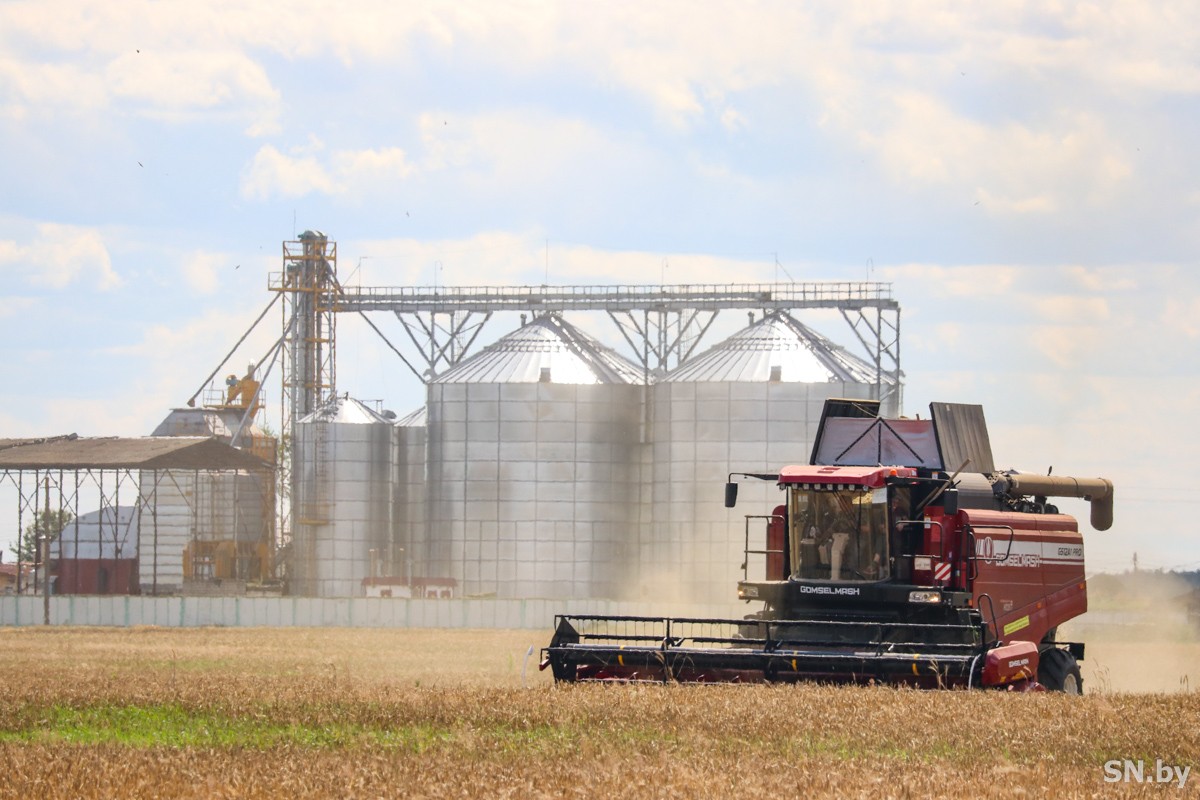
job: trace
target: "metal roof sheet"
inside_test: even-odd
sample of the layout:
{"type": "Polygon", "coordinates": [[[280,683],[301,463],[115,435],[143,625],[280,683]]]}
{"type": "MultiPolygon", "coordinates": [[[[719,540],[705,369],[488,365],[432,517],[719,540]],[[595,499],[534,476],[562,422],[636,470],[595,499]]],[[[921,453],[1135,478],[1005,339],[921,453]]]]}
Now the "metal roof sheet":
{"type": "Polygon", "coordinates": [[[211,437],[188,437],[86,438],[70,435],[32,439],[0,439],[0,470],[77,469],[145,469],[258,470],[271,469],[269,465],[247,452],[240,450],[211,437]]]}
{"type": "Polygon", "coordinates": [[[561,384],[625,384],[640,383],[643,377],[641,369],[556,315],[544,315],[537,318],[433,379],[433,383],[534,383],[546,381],[561,384]]]}
{"type": "Polygon", "coordinates": [[[394,420],[393,423],[396,427],[425,427],[427,424],[427,410],[425,405],[415,410],[394,420]]]}
{"type": "MultiPolygon", "coordinates": [[[[701,354],[688,360],[661,379],[668,382],[765,382],[769,381],[815,383],[838,381],[874,383],[876,379],[876,368],[863,359],[850,353],[827,338],[797,321],[785,312],[775,312],[767,315],[701,354]],[[779,375],[772,377],[776,367],[779,375]]],[[[885,375],[881,377],[885,382],[890,379],[885,375]]]]}
{"type": "Polygon", "coordinates": [[[373,410],[357,399],[351,398],[347,395],[335,398],[324,406],[299,419],[300,423],[322,422],[344,424],[392,424],[392,420],[373,410]]]}
{"type": "MultiPolygon", "coordinates": [[[[183,436],[204,437],[213,436],[229,440],[239,427],[244,410],[201,407],[202,408],[174,408],[152,432],[150,436],[183,436]]],[[[264,435],[261,429],[250,419],[243,430],[243,435],[264,435]]]]}

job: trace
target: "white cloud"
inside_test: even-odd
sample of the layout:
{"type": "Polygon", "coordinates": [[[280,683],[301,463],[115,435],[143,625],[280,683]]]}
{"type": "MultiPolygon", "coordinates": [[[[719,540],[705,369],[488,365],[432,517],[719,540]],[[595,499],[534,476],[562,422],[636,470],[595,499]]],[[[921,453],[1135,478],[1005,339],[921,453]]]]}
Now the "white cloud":
{"type": "Polygon", "coordinates": [[[39,63],[0,59],[0,104],[0,112],[11,118],[25,119],[34,109],[44,113],[65,112],[89,115],[110,111],[115,106],[170,122],[192,121],[222,112],[245,121],[247,134],[259,137],[279,130],[280,98],[261,67],[240,54],[195,52],[156,57],[148,55],[120,56],[108,65],[87,66],[76,63],[39,63]]]}
{"type": "MultiPolygon", "coordinates": [[[[1058,325],[1039,325],[1026,328],[1023,335],[1042,364],[1048,364],[1063,370],[1073,371],[1090,360],[1102,346],[1097,336],[1099,329],[1080,326],[1058,325]]],[[[1054,380],[1056,385],[1063,385],[1061,378],[1056,376],[1054,380]]]]}
{"type": "MultiPolygon", "coordinates": [[[[0,318],[11,317],[29,313],[39,304],[35,298],[14,296],[4,296],[0,298],[0,318]]],[[[3,263],[3,252],[0,250],[0,263],[3,263]]],[[[1,249],[4,243],[0,241],[0,247],[1,249]]]]}
{"type": "Polygon", "coordinates": [[[1045,319],[1063,323],[1087,324],[1091,325],[1109,320],[1111,316],[1108,300],[1104,297],[1073,295],[1042,295],[1034,294],[1026,300],[1032,310],[1045,319]]]}
{"type": "Polygon", "coordinates": [[[204,295],[214,294],[220,287],[219,275],[222,270],[233,269],[228,256],[224,254],[196,251],[185,257],[182,267],[185,282],[194,291],[204,295]]]}
{"type": "Polygon", "coordinates": [[[80,111],[93,112],[103,108],[107,100],[107,92],[102,78],[82,65],[74,63],[40,63],[0,57],[0,105],[9,115],[24,117],[31,107],[51,106],[72,108],[80,111]]]}
{"type": "Polygon", "coordinates": [[[121,279],[114,270],[108,250],[100,232],[94,229],[51,223],[42,223],[36,226],[36,236],[27,243],[0,240],[0,265],[6,265],[33,285],[60,290],[89,277],[89,285],[104,292],[121,285],[121,279]]]}
{"type": "Polygon", "coordinates": [[[720,120],[723,127],[727,130],[734,133],[739,132],[748,127],[747,120],[740,112],[733,108],[727,106],[720,116],[720,120]]]}
{"type": "MultiPolygon", "coordinates": [[[[179,354],[186,352],[195,353],[202,359],[201,349],[195,346],[197,342],[211,343],[211,354],[223,355],[227,340],[234,342],[254,318],[253,314],[240,314],[212,307],[189,319],[146,325],[140,343],[106,348],[103,352],[115,355],[130,355],[162,363],[170,363],[179,358],[179,354]]],[[[280,334],[268,325],[259,328],[247,341],[250,348],[269,345],[280,334]]]]}
{"type": "Polygon", "coordinates": [[[365,285],[447,285],[470,286],[507,285],[522,283],[524,275],[542,262],[541,251],[545,241],[539,233],[521,233],[492,231],[479,233],[469,238],[452,240],[421,240],[405,238],[366,240],[347,244],[350,248],[367,255],[368,260],[361,267],[355,281],[365,285]]]}
{"type": "MultiPolygon", "coordinates": [[[[99,354],[115,365],[133,361],[138,365],[133,383],[125,386],[122,395],[140,398],[137,413],[123,413],[121,419],[132,421],[162,418],[170,408],[183,406],[197,389],[210,388],[197,386],[198,382],[215,368],[255,317],[254,313],[237,313],[210,307],[194,317],[144,325],[140,341],[133,344],[103,348],[99,354]]],[[[213,388],[221,391],[220,378],[227,373],[240,372],[246,364],[256,362],[266,354],[280,333],[275,317],[265,320],[250,334],[218,375],[213,388]]],[[[117,432],[123,435],[146,435],[150,431],[125,429],[117,432]]],[[[273,404],[279,401],[278,395],[271,396],[270,387],[266,399],[273,404]]],[[[280,366],[276,364],[271,376],[278,379],[280,366]]]]}
{"type": "Polygon", "coordinates": [[[1200,297],[1191,292],[1191,296],[1168,297],[1164,299],[1164,307],[1161,318],[1162,322],[1171,333],[1179,335],[1191,340],[1200,339],[1200,297]]]}
{"type": "Polygon", "coordinates": [[[922,296],[958,298],[986,297],[1004,293],[1014,288],[1021,280],[1025,273],[1024,268],[1013,265],[964,265],[907,264],[880,268],[880,274],[888,280],[917,292],[922,296]]]}
{"type": "MultiPolygon", "coordinates": [[[[896,7],[795,7],[783,2],[709,4],[701,15],[685,4],[528,5],[510,8],[491,3],[397,4],[371,0],[334,12],[322,2],[298,3],[282,16],[273,2],[221,3],[199,7],[145,3],[91,6],[81,15],[75,3],[46,1],[0,5],[0,39],[14,53],[40,53],[0,65],[18,100],[0,101],[8,116],[19,116],[28,104],[60,102],[93,107],[125,101],[141,112],[175,120],[225,110],[246,118],[246,132],[257,136],[279,131],[282,100],[260,53],[271,53],[298,63],[333,56],[349,67],[391,65],[419,71],[442,59],[520,80],[567,73],[593,88],[634,96],[680,133],[707,121],[736,136],[761,129],[755,107],[744,100],[759,91],[783,92],[795,105],[775,123],[808,126],[822,119],[827,136],[838,143],[855,142],[879,159],[897,184],[944,188],[991,214],[1047,215],[1114,200],[1134,169],[1113,107],[1135,93],[1175,93],[1200,84],[1192,31],[1200,26],[1200,11],[1182,6],[1150,10],[1125,2],[1111,15],[1074,7],[1033,12],[1022,4],[1000,2],[966,9],[938,2],[896,7]],[[1061,102],[1050,110],[988,93],[1005,80],[1052,82],[1063,89],[1061,102]]],[[[275,147],[265,150],[244,196],[299,196],[331,184],[353,191],[333,160],[323,163],[326,179],[297,164],[308,176],[297,181],[275,147]]],[[[454,163],[452,154],[429,152],[430,163],[454,163]]]]}
{"type": "Polygon", "coordinates": [[[990,125],[958,114],[939,97],[908,91],[876,106],[873,121],[862,120],[858,141],[876,154],[897,183],[913,182],[959,190],[963,203],[978,201],[986,212],[1020,214],[1053,212],[1082,204],[1089,205],[1112,197],[1132,171],[1117,145],[1106,137],[1104,121],[1090,114],[1075,113],[1040,122],[1037,128],[1013,121],[990,125]]]}
{"type": "Polygon", "coordinates": [[[551,253],[552,274],[560,281],[567,282],[627,283],[631,284],[654,283],[700,285],[720,285],[732,282],[758,282],[772,269],[764,260],[750,261],[698,253],[669,254],[633,251],[610,251],[584,246],[574,246],[551,253]]]}
{"type": "Polygon", "coordinates": [[[241,179],[241,196],[250,199],[266,199],[273,196],[291,197],[302,197],[313,192],[332,193],[336,191],[334,179],[313,154],[284,154],[271,145],[263,145],[255,155],[251,163],[244,172],[241,179]]]}
{"type": "Polygon", "coordinates": [[[1079,290],[1101,294],[1125,293],[1137,289],[1138,285],[1136,268],[1126,267],[1086,267],[1077,265],[1066,267],[1065,271],[1079,290]]]}
{"type": "MultiPolygon", "coordinates": [[[[1083,271],[1077,266],[971,266],[911,265],[880,270],[895,281],[896,293],[904,305],[905,365],[912,396],[923,396],[918,388],[941,380],[944,372],[970,372],[970,377],[955,384],[973,395],[982,392],[1023,404],[1031,384],[1040,379],[1062,391],[1077,392],[1091,379],[1107,381],[1122,375],[1130,386],[1184,373],[1200,353],[1200,279],[1165,265],[1135,264],[1083,271]]],[[[1053,392],[1041,399],[1046,410],[1062,407],[1066,401],[1053,392]]],[[[1100,398],[1074,397],[1078,406],[1094,405],[1100,398]]]]}
{"type": "Polygon", "coordinates": [[[701,15],[688,3],[576,5],[526,4],[509,7],[482,0],[445,4],[366,0],[337,10],[320,0],[293,3],[283,15],[273,0],[188,6],[150,2],[90,3],[82,14],[78,0],[31,0],[5,3],[0,10],[0,28],[12,44],[110,56],[154,52],[267,50],[294,60],[332,54],[347,64],[411,62],[413,44],[427,42],[437,51],[457,51],[475,59],[524,71],[557,63],[585,71],[605,82],[615,81],[661,103],[664,114],[692,115],[712,91],[736,92],[809,74],[818,66],[861,75],[885,61],[926,73],[932,64],[957,64],[976,73],[996,66],[1049,73],[1070,69],[1115,87],[1190,93],[1200,84],[1192,32],[1200,27],[1200,11],[1187,4],[1148,6],[1129,0],[1094,9],[1074,7],[1032,11],[1025,3],[999,2],[968,8],[940,2],[896,6],[827,4],[800,9],[788,2],[712,2],[701,15]]]}
{"type": "Polygon", "coordinates": [[[198,113],[210,114],[216,110],[232,110],[250,118],[249,129],[257,136],[276,130],[280,96],[262,67],[243,53],[227,51],[190,50],[181,52],[126,52],[109,61],[105,69],[105,85],[116,102],[129,101],[146,112],[169,120],[189,119],[198,113]]]}
{"type": "Polygon", "coordinates": [[[391,190],[416,177],[447,171],[477,198],[486,193],[536,192],[543,186],[571,184],[581,193],[587,180],[604,182],[611,174],[593,169],[598,164],[620,164],[624,170],[635,167],[645,156],[636,146],[607,134],[582,119],[556,116],[542,112],[504,111],[467,116],[425,112],[418,119],[422,150],[412,159],[404,149],[394,146],[326,151],[324,145],[315,139],[284,152],[271,145],[262,146],[242,174],[241,193],[244,198],[298,197],[316,193],[343,198],[391,190]]]}
{"type": "Polygon", "coordinates": [[[379,181],[384,182],[405,179],[414,173],[414,166],[408,162],[404,150],[396,147],[352,151],[339,151],[332,156],[333,173],[340,177],[343,184],[348,187],[379,181]]]}
{"type": "Polygon", "coordinates": [[[321,143],[314,139],[306,146],[283,153],[270,144],[261,147],[241,177],[241,195],[249,199],[267,199],[273,196],[300,197],[313,193],[332,195],[349,195],[367,191],[374,187],[386,187],[412,176],[415,168],[408,161],[403,150],[395,147],[355,150],[341,150],[326,154],[321,143]]]}
{"type": "Polygon", "coordinates": [[[729,283],[736,276],[735,282],[757,282],[771,279],[772,265],[763,260],[751,261],[702,254],[607,250],[579,244],[548,242],[542,231],[515,232],[493,231],[458,240],[385,239],[343,243],[338,247],[369,254],[356,279],[364,285],[421,285],[490,286],[548,282],[557,285],[582,285],[635,284],[664,282],[696,285],[729,283]]]}
{"type": "Polygon", "coordinates": [[[482,114],[460,120],[460,129],[446,132],[437,138],[437,122],[432,122],[435,140],[448,142],[448,150],[456,155],[458,165],[487,176],[489,183],[513,186],[563,181],[564,176],[577,175],[582,164],[617,163],[611,160],[620,150],[620,143],[613,141],[583,119],[515,110],[482,114]]]}

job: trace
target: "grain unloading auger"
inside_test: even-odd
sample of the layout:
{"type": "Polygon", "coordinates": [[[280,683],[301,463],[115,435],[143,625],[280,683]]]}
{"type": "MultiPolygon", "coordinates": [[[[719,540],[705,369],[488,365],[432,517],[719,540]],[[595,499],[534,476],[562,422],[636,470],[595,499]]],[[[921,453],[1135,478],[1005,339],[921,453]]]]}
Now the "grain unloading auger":
{"type": "Polygon", "coordinates": [[[735,473],[726,488],[726,507],[736,505],[737,478],[776,481],[786,500],[766,517],[765,546],[751,546],[751,523],[762,515],[747,516],[745,576],[738,584],[738,598],[763,603],[761,610],[740,620],[560,614],[542,662],[559,681],[783,682],[804,680],[901,683],[933,688],[986,686],[1080,692],[1083,643],[1058,641],[1057,627],[1087,610],[1082,540],[1076,520],[1047,502],[1051,496],[1089,499],[1092,527],[1105,531],[1112,523],[1113,488],[1110,481],[996,471],[981,406],[934,403],[929,420],[883,419],[872,401],[828,400],[808,466],[787,466],[775,474],[735,473]],[[766,577],[750,580],[748,566],[757,557],[766,577]]]}

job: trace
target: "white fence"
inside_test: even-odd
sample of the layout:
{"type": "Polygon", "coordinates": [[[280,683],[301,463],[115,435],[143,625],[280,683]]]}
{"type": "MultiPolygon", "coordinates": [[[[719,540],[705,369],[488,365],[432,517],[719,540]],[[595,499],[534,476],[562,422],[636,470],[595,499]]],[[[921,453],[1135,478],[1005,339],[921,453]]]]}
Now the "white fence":
{"type": "MultiPolygon", "coordinates": [[[[743,604],[692,606],[600,600],[492,599],[314,598],[295,597],[159,597],[63,595],[49,598],[49,624],[62,626],[261,627],[364,627],[552,629],[556,613],[578,614],[739,618],[757,609],[743,604]]],[[[31,596],[0,596],[0,627],[43,625],[44,618],[43,598],[31,596]]]]}

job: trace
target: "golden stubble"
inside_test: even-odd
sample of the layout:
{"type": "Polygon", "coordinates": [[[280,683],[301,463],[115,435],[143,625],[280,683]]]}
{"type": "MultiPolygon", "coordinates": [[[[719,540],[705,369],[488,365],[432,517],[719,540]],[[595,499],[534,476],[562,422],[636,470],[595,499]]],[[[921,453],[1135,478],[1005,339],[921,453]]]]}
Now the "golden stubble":
{"type": "Polygon", "coordinates": [[[332,629],[142,629],[0,629],[0,734],[0,797],[625,797],[727,797],[754,791],[808,797],[913,797],[1118,796],[1139,788],[1104,783],[1103,762],[1116,758],[1162,758],[1169,764],[1200,766],[1200,696],[1191,691],[1136,695],[1111,688],[1083,697],[979,691],[924,692],[883,687],[606,685],[555,686],[525,653],[546,643],[537,632],[332,629]],[[262,724],[285,734],[268,745],[133,744],[110,740],[86,745],[38,735],[61,710],[130,708],[174,708],[196,719],[262,724]],[[313,745],[287,731],[360,730],[345,742],[313,745]]]}

